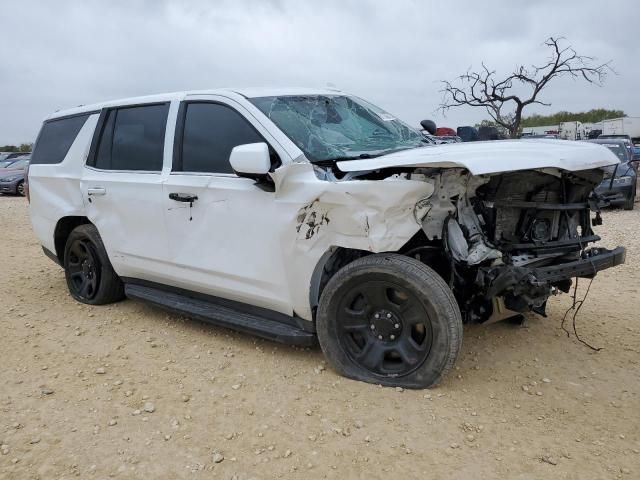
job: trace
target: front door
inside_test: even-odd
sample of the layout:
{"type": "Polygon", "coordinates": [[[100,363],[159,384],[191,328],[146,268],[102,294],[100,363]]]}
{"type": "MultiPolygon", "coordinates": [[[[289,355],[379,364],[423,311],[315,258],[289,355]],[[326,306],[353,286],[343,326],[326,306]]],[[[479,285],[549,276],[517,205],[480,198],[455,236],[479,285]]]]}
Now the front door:
{"type": "Polygon", "coordinates": [[[165,136],[169,103],[110,108],[103,111],[96,132],[97,137],[94,141],[82,175],[81,188],[88,218],[96,225],[115,270],[120,276],[160,281],[165,268],[168,251],[163,214],[162,190],[162,177],[165,136]]]}
{"type": "MultiPolygon", "coordinates": [[[[239,105],[222,98],[215,101],[198,100],[183,102],[179,109],[172,171],[164,185],[165,215],[171,261],[171,277],[179,287],[274,310],[287,314],[292,314],[284,272],[281,267],[282,249],[277,219],[278,215],[274,192],[261,189],[253,180],[236,176],[229,163],[230,151],[237,145],[272,141],[262,127],[248,120],[251,116],[239,105]]],[[[272,157],[277,161],[275,150],[272,157]]]]}

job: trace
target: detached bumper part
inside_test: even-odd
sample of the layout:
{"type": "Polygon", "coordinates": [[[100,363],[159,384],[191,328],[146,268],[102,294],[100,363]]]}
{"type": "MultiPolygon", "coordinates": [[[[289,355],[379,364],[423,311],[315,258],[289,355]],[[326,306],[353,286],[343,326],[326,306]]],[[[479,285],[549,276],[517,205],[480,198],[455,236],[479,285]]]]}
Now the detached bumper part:
{"type": "Polygon", "coordinates": [[[552,282],[559,281],[576,277],[592,277],[599,271],[625,263],[626,255],[626,249],[623,247],[618,247],[612,250],[608,250],[603,248],[594,248],[588,251],[589,257],[575,261],[551,266],[531,269],[532,274],[538,282],[552,282]]]}
{"type": "Polygon", "coordinates": [[[489,300],[499,296],[504,297],[506,308],[518,312],[539,309],[543,309],[552,287],[568,292],[571,285],[571,279],[575,277],[592,278],[599,271],[625,263],[626,251],[624,247],[618,247],[612,250],[601,248],[593,248],[586,251],[584,257],[578,260],[542,267],[533,268],[508,265],[480,268],[475,281],[476,285],[484,291],[484,299],[489,300]]]}

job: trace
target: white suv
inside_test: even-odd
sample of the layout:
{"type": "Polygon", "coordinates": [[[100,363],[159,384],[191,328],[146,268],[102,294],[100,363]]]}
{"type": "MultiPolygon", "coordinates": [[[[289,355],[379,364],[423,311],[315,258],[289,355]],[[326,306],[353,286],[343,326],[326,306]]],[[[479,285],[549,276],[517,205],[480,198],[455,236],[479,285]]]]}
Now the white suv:
{"type": "Polygon", "coordinates": [[[625,249],[586,248],[598,239],[590,225],[602,222],[591,190],[603,180],[602,166],[618,163],[615,156],[600,145],[552,140],[480,142],[435,146],[426,144],[421,133],[362,99],[332,90],[224,90],[174,93],[84,106],[52,114],[42,125],[27,177],[32,225],[47,255],[64,267],[70,294],[82,303],[103,304],[131,297],[217,324],[304,347],[318,342],[331,365],[344,376],[379,384],[417,388],[435,385],[454,363],[461,346],[464,321],[493,321],[532,311],[543,314],[549,294],[569,290],[572,277],[593,277],[597,271],[624,262],[625,249]]]}

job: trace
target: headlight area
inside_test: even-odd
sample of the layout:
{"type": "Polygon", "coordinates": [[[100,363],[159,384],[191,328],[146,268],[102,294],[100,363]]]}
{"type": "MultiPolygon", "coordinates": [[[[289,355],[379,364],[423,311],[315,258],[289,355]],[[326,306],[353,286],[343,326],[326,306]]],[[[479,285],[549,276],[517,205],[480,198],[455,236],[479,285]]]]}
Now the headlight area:
{"type": "Polygon", "coordinates": [[[635,180],[635,177],[631,176],[620,176],[622,177],[617,177],[613,179],[612,185],[615,186],[625,186],[633,184],[635,180]]]}
{"type": "Polygon", "coordinates": [[[18,176],[12,176],[8,177],[0,178],[0,182],[8,183],[11,182],[18,180],[21,176],[17,175],[18,176]]]}

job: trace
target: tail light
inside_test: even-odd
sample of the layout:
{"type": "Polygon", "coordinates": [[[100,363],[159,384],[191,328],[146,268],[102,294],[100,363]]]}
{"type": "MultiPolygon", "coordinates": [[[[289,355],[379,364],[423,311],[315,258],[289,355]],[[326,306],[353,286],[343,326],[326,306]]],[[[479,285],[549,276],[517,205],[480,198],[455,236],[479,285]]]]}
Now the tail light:
{"type": "Polygon", "coordinates": [[[28,202],[30,203],[29,182],[29,169],[30,165],[29,162],[26,166],[25,171],[24,188],[26,197],[28,202]]]}

